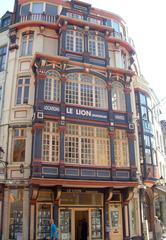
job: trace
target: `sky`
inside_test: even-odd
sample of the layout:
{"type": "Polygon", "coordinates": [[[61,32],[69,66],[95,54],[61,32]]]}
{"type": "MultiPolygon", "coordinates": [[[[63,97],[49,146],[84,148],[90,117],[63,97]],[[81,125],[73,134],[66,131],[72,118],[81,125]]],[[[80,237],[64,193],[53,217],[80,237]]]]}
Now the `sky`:
{"type": "MultiPolygon", "coordinates": [[[[134,41],[138,58],[140,65],[142,74],[149,83],[151,88],[154,90],[159,100],[162,100],[166,95],[166,74],[163,72],[166,68],[166,62],[165,58],[166,50],[166,16],[165,12],[166,8],[166,0],[82,0],[89,3],[94,7],[103,9],[117,14],[121,16],[125,21],[127,23],[129,35],[134,41]]],[[[5,0],[7,1],[0,0],[0,17],[8,10],[13,11],[14,0],[5,0]]],[[[166,118],[166,100],[164,105],[162,103],[162,110],[164,114],[162,117],[166,118]]]]}

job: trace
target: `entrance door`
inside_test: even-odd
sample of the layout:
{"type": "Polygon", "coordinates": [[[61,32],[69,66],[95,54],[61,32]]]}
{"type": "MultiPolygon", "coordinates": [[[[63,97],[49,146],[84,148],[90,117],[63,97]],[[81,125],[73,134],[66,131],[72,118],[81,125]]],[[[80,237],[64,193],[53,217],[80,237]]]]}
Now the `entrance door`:
{"type": "Polygon", "coordinates": [[[84,210],[81,211],[77,210],[75,212],[75,240],[88,240],[89,238],[88,239],[89,233],[88,234],[89,229],[88,231],[89,221],[89,212],[84,210]]]}
{"type": "Polygon", "coordinates": [[[121,204],[115,203],[116,204],[111,204],[110,207],[110,212],[109,210],[110,216],[110,239],[122,240],[123,238],[123,234],[122,217],[122,209],[121,204]]]}

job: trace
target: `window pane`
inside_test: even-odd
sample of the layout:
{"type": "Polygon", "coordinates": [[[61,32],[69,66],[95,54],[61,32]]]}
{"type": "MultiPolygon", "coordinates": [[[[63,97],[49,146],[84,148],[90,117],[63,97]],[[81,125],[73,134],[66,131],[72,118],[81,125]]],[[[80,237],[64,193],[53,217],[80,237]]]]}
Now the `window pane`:
{"type": "Polygon", "coordinates": [[[59,135],[58,130],[57,123],[49,121],[46,121],[43,133],[43,160],[49,162],[58,162],[59,160],[59,135]]]}
{"type": "Polygon", "coordinates": [[[5,67],[6,57],[7,47],[5,46],[3,47],[1,47],[0,50],[0,72],[3,71],[4,71],[5,67]]]}
{"type": "Polygon", "coordinates": [[[13,162],[23,162],[25,159],[25,139],[16,139],[18,140],[14,140],[14,145],[13,158],[13,162]]]}
{"type": "Polygon", "coordinates": [[[120,32],[120,28],[119,23],[113,20],[112,21],[112,27],[114,28],[115,32],[120,32]]]}
{"type": "Polygon", "coordinates": [[[9,234],[9,239],[18,239],[18,236],[20,233],[22,237],[23,225],[23,190],[18,190],[12,189],[14,190],[10,190],[9,201],[10,205],[10,217],[9,234]]]}
{"type": "Polygon", "coordinates": [[[27,53],[28,55],[32,55],[33,45],[33,34],[30,34],[29,37],[28,48],[27,53]]]}
{"type": "Polygon", "coordinates": [[[17,104],[21,104],[22,102],[21,103],[22,95],[22,87],[18,87],[17,94],[17,98],[16,102],[17,104]]]}
{"type": "Polygon", "coordinates": [[[146,104],[146,96],[141,93],[140,96],[140,100],[141,104],[147,105],[146,104]]]}
{"type": "Polygon", "coordinates": [[[11,19],[12,18],[8,17],[2,20],[2,27],[6,27],[10,25],[11,21],[11,19]]]}
{"type": "Polygon", "coordinates": [[[22,37],[21,50],[21,55],[24,56],[26,55],[27,39],[27,35],[23,35],[22,37]]]}
{"type": "Polygon", "coordinates": [[[46,13],[47,14],[51,16],[56,16],[57,14],[57,7],[53,5],[49,4],[46,4],[46,11],[45,9],[46,13]]]}
{"type": "Polygon", "coordinates": [[[117,130],[115,131],[115,135],[114,152],[115,156],[116,166],[121,167],[125,167],[129,166],[128,149],[128,140],[127,135],[125,130],[117,130]]]}
{"type": "Polygon", "coordinates": [[[43,3],[33,3],[32,6],[32,13],[34,14],[38,14],[43,13],[43,3]]]}
{"type": "Polygon", "coordinates": [[[28,15],[28,14],[30,10],[30,4],[25,4],[27,5],[23,5],[21,8],[21,16],[23,16],[28,15]]]}
{"type": "Polygon", "coordinates": [[[145,149],[145,153],[146,161],[147,164],[152,164],[151,154],[151,150],[149,149],[145,149]]]}
{"type": "Polygon", "coordinates": [[[123,86],[121,84],[117,83],[113,83],[112,86],[112,106],[113,110],[127,111],[126,110],[125,97],[123,89],[123,86]]]}
{"type": "Polygon", "coordinates": [[[66,49],[70,51],[74,51],[74,36],[73,31],[67,31],[66,36],[66,49]]]}
{"type": "Polygon", "coordinates": [[[29,95],[29,86],[25,86],[24,91],[24,96],[23,103],[27,104],[28,103],[29,95]]]}

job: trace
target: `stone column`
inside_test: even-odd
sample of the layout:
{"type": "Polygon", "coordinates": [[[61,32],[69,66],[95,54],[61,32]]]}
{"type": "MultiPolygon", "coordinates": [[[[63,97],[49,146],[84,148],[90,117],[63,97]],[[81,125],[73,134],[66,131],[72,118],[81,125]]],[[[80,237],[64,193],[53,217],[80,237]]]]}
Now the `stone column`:
{"type": "Polygon", "coordinates": [[[29,238],[29,190],[30,189],[26,188],[24,190],[23,206],[23,238],[24,240],[28,240],[29,238]]]}

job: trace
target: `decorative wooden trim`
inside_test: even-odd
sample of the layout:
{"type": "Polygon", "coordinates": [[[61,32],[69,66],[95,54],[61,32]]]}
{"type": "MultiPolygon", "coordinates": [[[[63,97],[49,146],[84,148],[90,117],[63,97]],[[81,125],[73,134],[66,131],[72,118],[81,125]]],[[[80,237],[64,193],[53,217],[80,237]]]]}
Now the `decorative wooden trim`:
{"type": "Polygon", "coordinates": [[[35,64],[36,59],[43,58],[52,63],[64,63],[68,64],[69,63],[71,65],[81,67],[87,69],[85,68],[89,68],[90,72],[91,70],[95,71],[96,70],[101,71],[105,73],[105,72],[110,71],[113,73],[111,74],[119,74],[132,76],[136,73],[132,72],[134,71],[122,69],[108,66],[107,67],[99,66],[91,64],[81,62],[71,61],[69,58],[61,56],[55,56],[41,53],[37,52],[36,51],[32,65],[33,67],[35,64]]]}
{"type": "Polygon", "coordinates": [[[55,186],[59,185],[66,186],[85,187],[99,187],[103,188],[104,187],[125,187],[136,187],[138,186],[138,182],[132,182],[108,181],[91,181],[83,180],[85,181],[79,180],[75,180],[57,179],[49,179],[35,178],[31,178],[30,180],[30,184],[38,184],[41,186],[55,186]]]}

